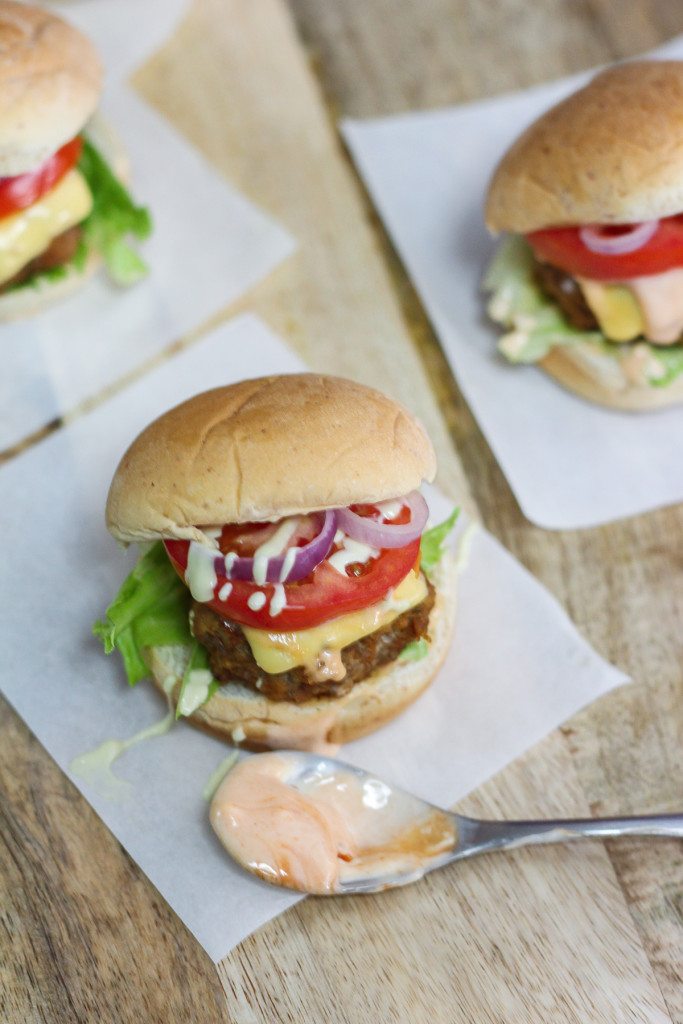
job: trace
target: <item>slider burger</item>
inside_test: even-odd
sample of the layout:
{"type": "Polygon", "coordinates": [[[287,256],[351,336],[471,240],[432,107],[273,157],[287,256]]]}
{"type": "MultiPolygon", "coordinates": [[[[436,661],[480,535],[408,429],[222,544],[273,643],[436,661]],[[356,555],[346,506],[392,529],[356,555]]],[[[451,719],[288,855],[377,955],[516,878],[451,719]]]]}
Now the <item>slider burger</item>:
{"type": "Polygon", "coordinates": [[[513,362],[537,362],[564,385],[590,400],[620,409],[638,410],[670,405],[683,398],[683,61],[642,61],[615,66],[597,75],[589,84],[547,112],[524,132],[502,159],[491,181],[486,208],[486,222],[491,231],[512,233],[498,251],[483,283],[492,294],[488,313],[508,331],[499,344],[502,353],[513,362]]]}
{"type": "MultiPolygon", "coordinates": [[[[145,238],[152,227],[148,212],[135,204],[84,127],[96,109],[101,92],[102,70],[98,55],[89,40],[69,24],[47,11],[10,0],[0,0],[0,249],[0,319],[32,313],[75,288],[103,258],[113,279],[122,285],[134,282],[147,268],[126,240],[129,235],[145,238]]],[[[103,138],[118,169],[125,161],[112,138],[103,138]]]]}
{"type": "Polygon", "coordinates": [[[428,436],[405,409],[377,391],[340,378],[303,374],[260,378],[205,392],[168,411],[143,431],[123,456],[111,484],[106,511],[107,527],[120,542],[145,544],[145,552],[95,630],[108,651],[120,650],[131,685],[150,675],[175,703],[177,713],[237,744],[255,747],[312,747],[347,741],[376,729],[412,703],[430,682],[446,654],[454,618],[454,562],[442,544],[456,517],[425,533],[429,509],[417,488],[435,475],[435,456],[428,436]]]}

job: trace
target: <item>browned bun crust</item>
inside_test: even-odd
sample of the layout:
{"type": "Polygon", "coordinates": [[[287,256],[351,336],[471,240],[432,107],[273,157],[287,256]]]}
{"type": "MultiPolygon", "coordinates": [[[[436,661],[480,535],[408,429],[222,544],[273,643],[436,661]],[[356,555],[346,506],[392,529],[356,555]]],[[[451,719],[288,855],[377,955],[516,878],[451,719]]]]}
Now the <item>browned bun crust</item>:
{"type": "Polygon", "coordinates": [[[197,527],[233,522],[264,521],[298,513],[396,497],[417,488],[424,479],[433,480],[436,458],[426,432],[405,408],[379,392],[349,380],[313,374],[295,374],[250,380],[204,392],[170,410],[144,430],[125,453],[113,478],[106,509],[107,526],[116,538],[126,542],[165,537],[200,538],[197,527]]]}
{"type": "Polygon", "coordinates": [[[46,10],[10,0],[0,0],[0,176],[14,176],[36,167],[79,132],[98,104],[102,86],[102,68],[99,57],[92,43],[74,27],[46,10]]]}
{"type": "Polygon", "coordinates": [[[683,211],[683,61],[638,61],[617,65],[600,73],[586,86],[546,112],[521,135],[503,157],[491,180],[486,206],[486,223],[491,230],[525,233],[546,227],[595,223],[626,223],[670,216],[683,211]]]}
{"type": "Polygon", "coordinates": [[[600,374],[600,367],[592,352],[590,364],[584,361],[582,349],[591,347],[587,344],[572,345],[553,348],[540,362],[540,366],[566,388],[593,402],[614,409],[628,411],[649,411],[674,405],[683,402],[683,375],[665,387],[657,387],[649,385],[636,385],[625,383],[620,388],[614,385],[614,357],[603,354],[605,374],[600,374]]]}
{"type": "MultiPolygon", "coordinates": [[[[192,723],[231,743],[252,749],[283,748],[319,749],[327,743],[342,744],[364,736],[387,723],[417,699],[432,681],[442,664],[450,645],[454,625],[456,602],[456,570],[454,557],[446,553],[433,577],[438,593],[428,624],[431,640],[429,654],[418,662],[392,662],[355,686],[345,696],[311,701],[301,704],[270,700],[257,692],[235,683],[224,687],[187,719],[192,723]]],[[[168,676],[176,678],[171,695],[176,701],[187,660],[186,649],[181,647],[160,647],[147,650],[147,658],[155,684],[161,691],[168,676]]]]}

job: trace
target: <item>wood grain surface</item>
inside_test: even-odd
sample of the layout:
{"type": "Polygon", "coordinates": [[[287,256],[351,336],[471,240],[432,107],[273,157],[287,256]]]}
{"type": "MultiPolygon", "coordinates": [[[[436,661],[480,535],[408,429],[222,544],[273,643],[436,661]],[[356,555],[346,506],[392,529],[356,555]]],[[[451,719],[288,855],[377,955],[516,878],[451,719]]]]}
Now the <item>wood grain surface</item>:
{"type": "MultiPolygon", "coordinates": [[[[421,308],[345,154],[334,125],[337,114],[365,116],[473,99],[543,80],[644,49],[683,29],[683,6],[666,0],[486,0],[259,0],[194,0],[189,16],[166,48],[135,77],[138,90],[170,119],[243,191],[283,221],[300,242],[297,254],[221,318],[243,308],[260,313],[311,365],[373,383],[403,399],[422,416],[436,442],[442,487],[477,510],[484,523],[556,595],[598,651],[633,675],[635,684],[598,702],[463,802],[464,811],[493,817],[677,810],[683,805],[683,509],[669,509],[591,531],[548,533],[527,524],[459,392],[421,308]]],[[[4,792],[0,849],[0,1021],[25,1022],[233,1021],[237,1024],[390,1022],[649,1022],[683,1024],[683,852],[680,844],[638,842],[526,851],[455,866],[401,892],[342,901],[307,900],[248,939],[215,969],[145,878],[13,713],[5,706],[0,717],[0,774],[4,792]]]]}

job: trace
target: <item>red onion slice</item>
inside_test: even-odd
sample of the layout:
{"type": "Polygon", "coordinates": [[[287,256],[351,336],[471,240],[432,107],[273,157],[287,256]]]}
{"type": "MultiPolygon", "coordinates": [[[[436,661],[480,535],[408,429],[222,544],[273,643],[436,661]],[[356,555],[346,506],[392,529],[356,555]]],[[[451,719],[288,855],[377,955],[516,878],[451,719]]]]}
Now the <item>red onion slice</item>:
{"type": "Polygon", "coordinates": [[[372,518],[360,516],[347,508],[337,509],[337,524],[349,537],[378,549],[402,548],[421,535],[428,518],[428,506],[422,495],[417,491],[413,491],[402,499],[403,504],[410,509],[411,519],[409,523],[398,525],[387,524],[372,518]]]}
{"type": "Polygon", "coordinates": [[[263,576],[263,567],[259,573],[260,579],[255,579],[255,557],[216,556],[214,551],[209,552],[214,559],[214,569],[219,579],[235,579],[262,583],[294,582],[307,576],[328,554],[332,546],[337,526],[335,510],[328,510],[323,513],[315,513],[320,522],[320,530],[312,540],[303,546],[290,548],[282,554],[269,558],[265,566],[265,580],[263,576]]]}
{"type": "Polygon", "coordinates": [[[605,225],[584,226],[579,231],[579,236],[584,245],[592,252],[602,255],[612,256],[628,254],[641,248],[649,242],[656,232],[659,225],[659,220],[651,220],[628,226],[624,226],[625,230],[614,234],[610,233],[610,227],[605,225]]]}

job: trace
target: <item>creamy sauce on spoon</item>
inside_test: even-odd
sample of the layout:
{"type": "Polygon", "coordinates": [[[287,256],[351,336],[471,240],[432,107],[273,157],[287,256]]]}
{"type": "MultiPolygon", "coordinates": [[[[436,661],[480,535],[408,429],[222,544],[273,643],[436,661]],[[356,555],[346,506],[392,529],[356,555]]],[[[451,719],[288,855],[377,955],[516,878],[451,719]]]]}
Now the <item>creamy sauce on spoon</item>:
{"type": "Polygon", "coordinates": [[[458,837],[452,817],[440,811],[426,811],[423,802],[372,777],[360,776],[342,765],[323,759],[313,764],[291,752],[257,755],[239,763],[226,777],[214,795],[210,809],[211,825],[228,852],[244,867],[269,882],[309,893],[328,894],[342,891],[344,883],[380,875],[413,874],[418,877],[432,861],[454,847],[458,837]]]}

